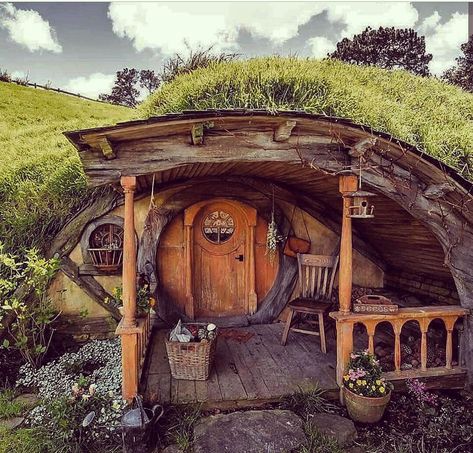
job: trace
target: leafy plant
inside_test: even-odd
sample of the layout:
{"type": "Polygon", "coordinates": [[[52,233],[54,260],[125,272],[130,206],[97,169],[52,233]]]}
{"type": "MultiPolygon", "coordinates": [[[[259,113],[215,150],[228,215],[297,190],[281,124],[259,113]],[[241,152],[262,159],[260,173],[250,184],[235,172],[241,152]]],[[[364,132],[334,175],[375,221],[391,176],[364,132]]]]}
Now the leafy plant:
{"type": "MultiPolygon", "coordinates": [[[[149,285],[137,287],[136,301],[138,313],[148,313],[151,307],[150,302],[150,296],[149,285]]],[[[122,286],[117,286],[112,290],[113,302],[116,306],[123,306],[123,290],[122,286]]],[[[105,302],[110,303],[110,299],[105,302]]]]}
{"type": "Polygon", "coordinates": [[[0,299],[1,303],[0,314],[0,323],[6,315],[14,316],[15,320],[8,328],[12,343],[6,338],[2,344],[4,348],[14,347],[19,350],[24,360],[35,368],[41,365],[46,355],[54,333],[51,324],[58,316],[47,293],[48,286],[59,267],[58,259],[47,259],[40,257],[36,249],[28,250],[23,262],[17,256],[4,252],[3,246],[0,242],[0,299]],[[21,299],[13,293],[21,284],[25,285],[27,289],[32,291],[32,296],[28,298],[28,291],[21,299]]]}
{"type": "Polygon", "coordinates": [[[0,391],[0,418],[10,418],[20,416],[24,409],[24,405],[22,403],[14,401],[15,393],[12,389],[5,388],[7,389],[0,391]]]}
{"type": "Polygon", "coordinates": [[[343,377],[344,386],[355,394],[370,397],[381,397],[386,395],[391,389],[391,385],[382,376],[382,370],[376,357],[367,351],[362,351],[351,354],[346,373],[343,377]]]}
{"type": "Polygon", "coordinates": [[[65,445],[68,451],[108,451],[117,447],[120,443],[120,420],[125,403],[121,397],[121,351],[118,339],[112,340],[94,340],[84,345],[76,352],[69,352],[36,370],[26,363],[20,370],[20,378],[17,382],[17,386],[35,387],[42,402],[29,412],[27,419],[32,427],[44,427],[55,434],[55,439],[59,445],[65,445]],[[93,411],[93,416],[89,417],[88,422],[83,425],[84,419],[93,411]]]}
{"type": "Polygon", "coordinates": [[[324,397],[326,390],[321,389],[319,386],[314,386],[313,388],[305,389],[300,388],[295,392],[288,395],[284,396],[281,406],[284,409],[291,410],[304,419],[307,419],[311,415],[317,413],[336,413],[339,411],[339,407],[324,397]]]}
{"type": "Polygon", "coordinates": [[[193,443],[193,428],[195,424],[201,416],[201,405],[187,405],[185,406],[169,406],[165,408],[166,417],[163,417],[162,422],[159,426],[160,432],[165,444],[177,444],[181,450],[187,453],[191,451],[193,443]]]}
{"type": "Polygon", "coordinates": [[[344,453],[342,449],[334,438],[323,434],[319,432],[314,424],[308,421],[304,425],[304,431],[307,437],[307,444],[302,447],[298,450],[298,453],[344,453]]]}

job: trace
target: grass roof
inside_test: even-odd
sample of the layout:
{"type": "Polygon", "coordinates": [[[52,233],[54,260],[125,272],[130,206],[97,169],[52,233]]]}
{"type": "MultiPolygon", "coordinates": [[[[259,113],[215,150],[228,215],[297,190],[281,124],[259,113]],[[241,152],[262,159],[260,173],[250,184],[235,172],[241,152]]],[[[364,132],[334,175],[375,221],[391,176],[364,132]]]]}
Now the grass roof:
{"type": "Polygon", "coordinates": [[[63,135],[62,131],[106,125],[129,119],[137,113],[130,109],[86,100],[49,91],[25,87],[10,83],[0,82],[0,239],[11,249],[17,250],[22,247],[36,246],[43,247],[62,226],[87,200],[86,180],[76,150],[63,135]]]}
{"type": "Polygon", "coordinates": [[[273,112],[280,110],[303,110],[307,112],[347,118],[391,135],[413,145],[453,167],[468,179],[473,180],[473,95],[433,78],[424,78],[399,70],[389,71],[373,67],[352,66],[338,61],[272,57],[216,64],[179,77],[151,95],[140,108],[141,116],[145,117],[186,110],[216,108],[230,108],[267,109],[273,112]]]}

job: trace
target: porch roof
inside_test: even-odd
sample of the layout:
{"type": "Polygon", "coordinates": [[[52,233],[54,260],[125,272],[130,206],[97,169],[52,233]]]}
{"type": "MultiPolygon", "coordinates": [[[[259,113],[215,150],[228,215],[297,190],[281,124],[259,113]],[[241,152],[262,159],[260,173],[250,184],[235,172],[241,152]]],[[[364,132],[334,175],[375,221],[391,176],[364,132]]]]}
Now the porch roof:
{"type": "MultiPolygon", "coordinates": [[[[192,110],[151,117],[147,119],[120,122],[113,126],[98,127],[64,132],[65,136],[78,150],[91,186],[97,186],[119,181],[120,175],[131,175],[138,176],[153,173],[148,171],[136,171],[130,168],[127,162],[117,165],[110,162],[115,158],[116,149],[127,142],[131,143],[138,140],[159,139],[160,137],[185,135],[190,143],[192,127],[196,125],[203,125],[210,135],[230,129],[247,128],[278,128],[286,121],[296,121],[293,135],[308,134],[325,135],[332,138],[332,142],[338,144],[340,149],[347,150],[364,138],[375,137],[379,139],[377,147],[382,148],[387,157],[400,158],[399,151],[403,160],[415,164],[421,162],[436,169],[453,180],[466,191],[470,192],[473,186],[473,182],[466,179],[453,168],[436,158],[404,141],[400,140],[385,132],[375,130],[366,125],[356,123],[347,118],[308,113],[300,110],[281,110],[275,113],[262,109],[209,109],[205,110],[192,110]],[[101,173],[108,175],[101,178],[96,175],[96,168],[101,166],[101,173]]],[[[159,149],[158,142],[156,151],[164,151],[159,154],[159,159],[166,160],[168,156],[165,149],[159,149]]],[[[208,162],[213,161],[212,156],[208,155],[208,162]]]]}

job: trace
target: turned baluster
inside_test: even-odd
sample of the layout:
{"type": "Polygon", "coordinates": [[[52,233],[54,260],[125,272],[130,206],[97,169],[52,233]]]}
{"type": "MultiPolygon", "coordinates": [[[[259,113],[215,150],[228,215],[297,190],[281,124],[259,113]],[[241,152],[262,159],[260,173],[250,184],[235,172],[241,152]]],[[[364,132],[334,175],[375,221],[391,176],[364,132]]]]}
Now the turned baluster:
{"type": "Polygon", "coordinates": [[[426,319],[422,319],[419,323],[421,331],[421,370],[426,372],[427,368],[427,353],[428,349],[427,342],[427,335],[428,327],[431,321],[432,320],[426,319]]]}
{"type": "Polygon", "coordinates": [[[453,345],[452,336],[454,325],[457,319],[456,317],[454,318],[450,317],[445,319],[444,320],[444,321],[447,333],[446,342],[446,368],[448,369],[452,369],[452,365],[453,345]]]}
{"type": "Polygon", "coordinates": [[[368,338],[368,351],[372,354],[374,354],[374,338],[377,322],[364,322],[365,326],[367,330],[368,338]]]}
{"type": "Polygon", "coordinates": [[[395,336],[394,361],[395,366],[395,370],[396,372],[400,372],[401,368],[401,349],[400,336],[402,328],[402,324],[403,325],[401,320],[395,320],[392,324],[395,336]]]}

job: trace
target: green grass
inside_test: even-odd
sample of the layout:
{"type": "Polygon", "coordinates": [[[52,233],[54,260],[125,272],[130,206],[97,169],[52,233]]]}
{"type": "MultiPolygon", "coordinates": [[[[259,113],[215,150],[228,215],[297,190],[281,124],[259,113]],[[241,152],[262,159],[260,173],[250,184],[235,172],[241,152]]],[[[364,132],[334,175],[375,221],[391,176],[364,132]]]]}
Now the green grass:
{"type": "Polygon", "coordinates": [[[187,453],[192,451],[193,439],[193,430],[195,423],[202,417],[200,405],[188,405],[184,406],[169,406],[165,408],[165,416],[159,424],[161,443],[168,445],[176,444],[183,452],[187,453]]]}
{"type": "Polygon", "coordinates": [[[0,237],[7,247],[14,250],[35,245],[42,248],[62,226],[87,200],[86,180],[76,150],[61,133],[64,131],[106,125],[129,119],[136,114],[134,110],[102,103],[94,102],[52,92],[0,82],[0,237]]]}
{"type": "Polygon", "coordinates": [[[433,78],[422,78],[400,70],[390,71],[374,67],[355,66],[336,61],[274,57],[268,57],[212,65],[189,74],[180,76],[151,95],[140,108],[141,116],[145,117],[184,110],[216,108],[235,108],[266,109],[272,112],[280,110],[302,110],[312,113],[349,118],[355,122],[367,125],[376,130],[386,132],[415,146],[455,168],[466,177],[473,181],[473,95],[433,78]]]}
{"type": "Polygon", "coordinates": [[[0,392],[0,419],[5,418],[11,418],[15,417],[20,416],[25,408],[23,404],[14,401],[15,394],[13,390],[9,389],[5,389],[0,392]]]}
{"type": "Polygon", "coordinates": [[[13,430],[13,431],[0,427],[0,453],[54,453],[59,453],[58,449],[56,449],[52,440],[51,433],[48,433],[44,430],[38,429],[24,428],[13,430]]]}

